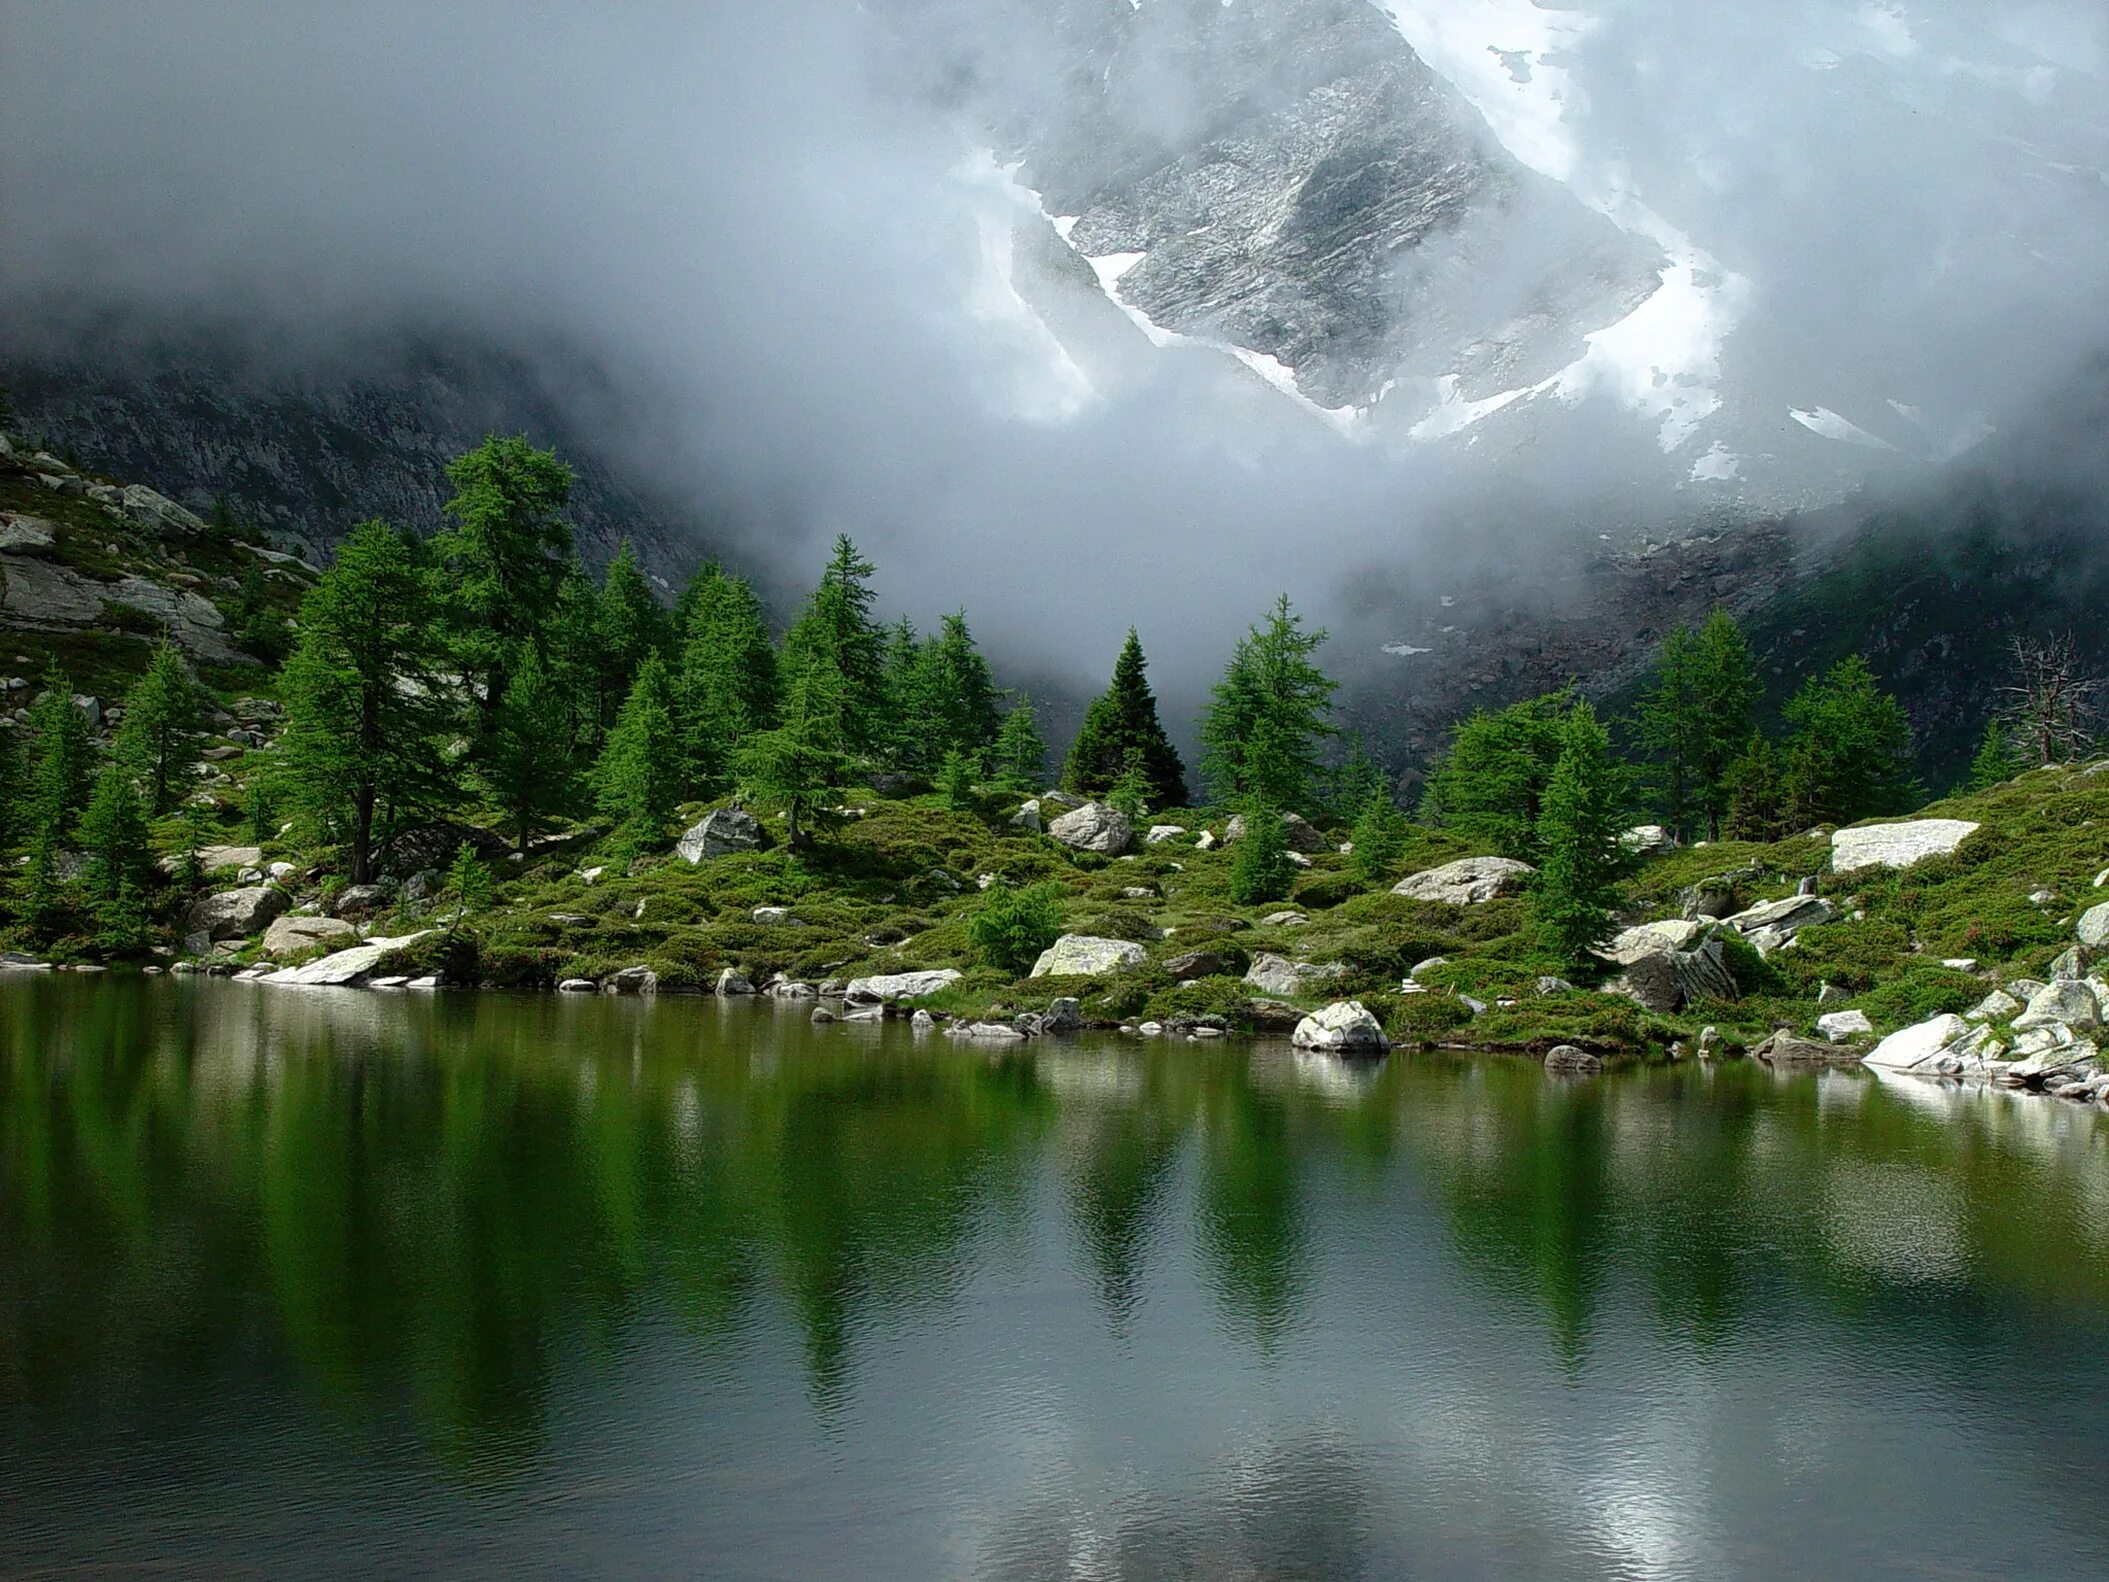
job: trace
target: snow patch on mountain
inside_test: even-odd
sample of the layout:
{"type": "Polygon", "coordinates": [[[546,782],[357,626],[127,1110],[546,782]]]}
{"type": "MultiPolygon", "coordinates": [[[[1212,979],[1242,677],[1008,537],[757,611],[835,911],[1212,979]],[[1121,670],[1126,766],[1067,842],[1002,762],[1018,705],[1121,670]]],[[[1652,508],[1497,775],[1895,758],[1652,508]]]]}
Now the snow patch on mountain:
{"type": "Polygon", "coordinates": [[[1895,446],[1828,408],[1819,406],[1806,409],[1790,409],[1789,416],[1798,424],[1824,438],[1877,450],[1895,450],[1895,446]]]}
{"type": "Polygon", "coordinates": [[[1073,418],[1097,397],[1091,381],[1064,343],[1019,288],[1015,270],[1015,233],[1023,216],[1037,221],[1042,215],[1041,197],[1017,181],[1018,165],[1001,166],[986,147],[969,155],[954,171],[971,193],[980,260],[969,284],[964,308],[994,346],[1004,348],[1011,376],[1004,394],[1016,415],[1036,422],[1059,422],[1073,418]]]}

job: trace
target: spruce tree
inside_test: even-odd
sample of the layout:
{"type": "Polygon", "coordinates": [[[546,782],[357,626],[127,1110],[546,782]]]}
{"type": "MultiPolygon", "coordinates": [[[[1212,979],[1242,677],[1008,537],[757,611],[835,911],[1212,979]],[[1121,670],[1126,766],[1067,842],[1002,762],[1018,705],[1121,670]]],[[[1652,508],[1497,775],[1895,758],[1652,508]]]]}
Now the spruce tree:
{"type": "Polygon", "coordinates": [[[493,882],[489,870],[478,858],[472,844],[464,842],[459,845],[441,886],[441,895],[452,910],[445,930],[450,937],[459,935],[468,916],[489,907],[493,892],[493,882]]]}
{"type": "Polygon", "coordinates": [[[1184,806],[1187,800],[1183,764],[1158,719],[1156,701],[1146,679],[1147,662],[1135,631],[1131,628],[1120,652],[1108,690],[1091,704],[1063,768],[1063,787],[1076,794],[1093,795],[1106,791],[1123,775],[1132,754],[1139,754],[1150,780],[1152,804],[1159,807],[1184,806]]]}
{"type": "Polygon", "coordinates": [[[531,645],[526,650],[503,700],[492,714],[477,756],[477,776],[483,790],[513,833],[517,850],[524,853],[533,837],[572,810],[577,774],[573,720],[566,700],[537,651],[531,645]]]}
{"type": "Polygon", "coordinates": [[[938,634],[923,645],[917,659],[919,701],[923,711],[918,725],[935,752],[978,756],[992,743],[1000,724],[995,684],[989,665],[976,646],[962,611],[943,618],[938,634]]]}
{"type": "Polygon", "coordinates": [[[449,465],[446,473],[456,492],[443,509],[450,525],[433,539],[432,551],[443,572],[443,608],[455,661],[486,712],[498,707],[522,646],[535,641],[554,612],[574,547],[572,529],[565,515],[574,474],[552,451],[537,449],[523,436],[493,436],[449,465]]]}
{"type": "Polygon", "coordinates": [[[904,616],[886,631],[881,684],[882,703],[879,726],[872,749],[893,771],[916,776],[928,774],[936,764],[931,742],[924,727],[926,674],[921,663],[924,645],[911,621],[904,616]]]}
{"type": "Polygon", "coordinates": [[[1778,755],[1771,741],[1754,732],[1727,777],[1728,810],[1723,823],[1724,837],[1737,841],[1772,842],[1786,835],[1788,826],[1788,812],[1778,755]]]}
{"type": "Polygon", "coordinates": [[[1245,834],[1234,846],[1229,883],[1234,903],[1241,906],[1256,905],[1286,897],[1297,870],[1290,858],[1286,827],[1280,810],[1258,798],[1247,801],[1243,811],[1245,834]]]}
{"type": "Polygon", "coordinates": [[[1622,829],[1623,772],[1611,756],[1608,737],[1588,702],[1575,704],[1562,724],[1562,749],[1546,787],[1538,823],[1541,862],[1531,890],[1532,915],[1542,942],[1566,961],[1581,965],[1615,930],[1614,914],[1620,900],[1619,883],[1629,860],[1620,838],[1622,829]]]}
{"type": "Polygon", "coordinates": [[[1105,796],[1106,802],[1133,822],[1140,821],[1149,810],[1152,785],[1146,762],[1139,750],[1130,753],[1126,767],[1105,796]]]}
{"type": "Polygon", "coordinates": [[[795,674],[784,703],[780,725],[749,737],[736,756],[735,769],[746,792],[758,801],[780,806],[786,815],[788,841],[794,848],[805,841],[814,812],[825,804],[848,773],[846,683],[833,666],[823,661],[808,664],[795,674]]]}
{"type": "Polygon", "coordinates": [[[1044,781],[1046,749],[1037,727],[1034,709],[1029,698],[1020,693],[1017,701],[1005,714],[990,753],[989,767],[992,780],[1005,791],[1026,792],[1039,788],[1044,781]]]}
{"type": "Polygon", "coordinates": [[[79,826],[86,863],[81,880],[88,914],[95,924],[97,944],[107,952],[123,954],[142,948],[147,936],[145,896],[149,880],[149,834],[146,815],[129,765],[114,759],[101,770],[79,826]]]}
{"type": "Polygon", "coordinates": [[[608,672],[603,648],[598,589],[575,556],[562,571],[548,620],[542,623],[540,648],[547,676],[565,700],[571,736],[579,754],[596,757],[627,689],[603,701],[608,672]]]}
{"type": "Polygon", "coordinates": [[[441,745],[453,722],[438,668],[442,653],[426,573],[413,546],[385,522],[370,521],[355,527],[302,605],[300,643],[280,678],[287,723],[272,764],[274,790],[312,839],[344,845],[352,884],[371,882],[373,852],[401,823],[445,809],[455,796],[455,773],[441,745]]]}
{"type": "Polygon", "coordinates": [[[1803,826],[1825,823],[1847,824],[1866,818],[1908,811],[1916,796],[1911,729],[1899,703],[1880,689],[1866,661],[1856,653],[1842,660],[1820,677],[1811,677],[1783,711],[1793,733],[1788,744],[1783,779],[1790,822],[1803,826]]]}
{"type": "Polygon", "coordinates": [[[1537,823],[1546,787],[1564,747],[1564,724],[1574,700],[1564,691],[1522,701],[1497,711],[1481,709],[1454,727],[1450,747],[1431,774],[1422,803],[1423,817],[1503,855],[1535,863],[1538,857],[1537,823]]]}
{"type": "Polygon", "coordinates": [[[662,651],[668,646],[667,617],[640,565],[629,538],[624,538],[605,572],[596,600],[595,619],[599,665],[600,728],[606,729],[627,692],[646,654],[662,651]]]}
{"type": "Polygon", "coordinates": [[[203,742],[204,696],[175,645],[164,641],[156,650],[146,670],[125,697],[125,715],[113,742],[113,757],[138,778],[150,814],[158,816],[172,809],[199,761],[203,742]]]}
{"type": "Polygon", "coordinates": [[[260,562],[251,559],[241,573],[228,625],[229,634],[236,645],[268,666],[281,666],[290,651],[293,638],[286,619],[273,600],[271,576],[260,562]]]}
{"type": "Polygon", "coordinates": [[[1324,775],[1320,750],[1336,732],[1329,719],[1336,684],[1310,658],[1327,638],[1324,629],[1306,630],[1284,593],[1264,620],[1240,639],[1203,719],[1204,768],[1215,797],[1228,802],[1256,795],[1278,808],[1303,813],[1315,812],[1324,775]]]}
{"type": "Polygon", "coordinates": [[[2023,771],[2025,765],[2003,721],[1995,717],[1988,721],[1978,750],[1972,762],[1967,787],[1971,792],[1981,792],[2008,781],[2023,771]]]}
{"type": "Polygon", "coordinates": [[[1760,689],[1753,655],[1735,620],[1718,607],[1696,632],[1680,624],[1666,637],[1636,719],[1638,740],[1655,762],[1664,821],[1687,835],[1696,821],[1710,838],[1718,838],[1728,799],[1726,776],[1747,742],[1760,689]]]}
{"type": "Polygon", "coordinates": [[[613,825],[615,848],[633,857],[661,841],[679,800],[682,770],[671,689],[663,659],[655,653],[645,656],[594,771],[596,808],[613,825]]]}
{"type": "Polygon", "coordinates": [[[1353,824],[1350,859],[1352,870],[1364,884],[1374,885],[1386,879],[1404,847],[1405,819],[1386,786],[1379,785],[1369,790],[1353,824]]]}
{"type": "Polygon", "coordinates": [[[75,704],[71,678],[54,664],[46,672],[41,693],[31,706],[27,722],[28,752],[27,793],[23,810],[31,842],[55,855],[72,840],[79,814],[87,799],[91,772],[91,733],[85,716],[75,704]]]}
{"type": "Polygon", "coordinates": [[[954,811],[965,812],[975,811],[974,789],[974,762],[968,755],[954,749],[947,752],[940,773],[939,781],[947,806],[954,811]]]}
{"type": "Polygon", "coordinates": [[[735,755],[748,736],[773,725],[778,707],[778,670],[761,603],[747,581],[716,571],[696,582],[674,690],[683,738],[684,772],[690,787],[711,794],[729,780],[735,755]]]}
{"type": "Polygon", "coordinates": [[[869,583],[875,569],[846,534],[839,536],[818,586],[785,637],[781,657],[782,672],[795,677],[823,662],[839,677],[841,722],[849,751],[870,751],[884,742],[885,666],[885,635],[870,615],[874,594],[869,583]]]}
{"type": "Polygon", "coordinates": [[[1361,736],[1357,735],[1350,743],[1346,756],[1332,775],[1329,802],[1338,817],[1354,820],[1368,807],[1372,794],[1382,791],[1388,802],[1390,778],[1384,768],[1371,757],[1361,736]]]}

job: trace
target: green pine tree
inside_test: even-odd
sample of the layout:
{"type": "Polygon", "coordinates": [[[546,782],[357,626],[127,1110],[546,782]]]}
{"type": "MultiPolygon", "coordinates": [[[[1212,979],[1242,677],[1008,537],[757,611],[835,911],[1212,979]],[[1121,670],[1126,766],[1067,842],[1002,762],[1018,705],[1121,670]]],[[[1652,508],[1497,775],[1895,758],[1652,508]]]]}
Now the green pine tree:
{"type": "Polygon", "coordinates": [[[597,811],[613,826],[616,849],[634,857],[662,841],[680,795],[682,767],[670,684],[662,657],[655,653],[645,656],[593,773],[597,811]]]}
{"type": "Polygon", "coordinates": [[[292,634],[286,618],[275,601],[272,580],[264,565],[252,557],[241,573],[229,622],[229,634],[236,645],[270,667],[282,665],[292,646],[292,634]]]}
{"type": "Polygon", "coordinates": [[[1537,828],[1541,862],[1530,893],[1533,918],[1543,944],[1563,959],[1580,966],[1615,930],[1614,918],[1629,857],[1621,841],[1624,772],[1611,755],[1608,736],[1588,702],[1577,702],[1562,724],[1563,747],[1545,791],[1537,828]]]}
{"type": "Polygon", "coordinates": [[[1323,629],[1306,630],[1284,593],[1263,621],[1240,639],[1203,719],[1204,769],[1216,798],[1228,802],[1257,795],[1275,807],[1303,813],[1315,812],[1325,776],[1320,751],[1337,732],[1330,723],[1331,697],[1338,686],[1310,658],[1328,636],[1323,629]]]}
{"type": "Polygon", "coordinates": [[[453,715],[437,668],[442,654],[426,572],[413,545],[385,522],[371,521],[355,527],[301,607],[301,642],[280,677],[286,722],[271,768],[275,792],[312,841],[344,846],[351,883],[370,883],[374,850],[400,825],[447,808],[456,794],[456,775],[442,747],[453,715]]]}
{"type": "MultiPolygon", "coordinates": [[[[207,807],[195,799],[184,803],[179,813],[180,840],[175,878],[177,888],[184,896],[194,895],[205,889],[206,876],[201,851],[208,840],[207,807]]],[[[251,788],[268,783],[265,777],[258,776],[251,780],[251,788]]]]}
{"type": "Polygon", "coordinates": [[[1978,750],[1972,762],[1967,787],[1971,792],[1981,792],[2006,782],[2022,772],[2026,766],[2004,723],[1996,717],[1988,721],[1978,750]]]}
{"type": "Polygon", "coordinates": [[[1390,779],[1386,771],[1370,754],[1362,737],[1358,734],[1350,741],[1347,752],[1340,766],[1332,772],[1328,802],[1337,817],[1348,820],[1356,819],[1368,806],[1372,795],[1381,791],[1389,798],[1390,779]]]}
{"type": "Polygon", "coordinates": [[[1728,804],[1727,775],[1746,744],[1760,690],[1754,657],[1735,620],[1718,607],[1696,632],[1680,624],[1664,640],[1649,688],[1638,709],[1636,737],[1654,762],[1663,819],[1681,834],[1690,834],[1695,825],[1709,838],[1718,838],[1728,804]]]}
{"type": "Polygon", "coordinates": [[[1230,884],[1233,901],[1239,906],[1252,906],[1286,897],[1297,871],[1290,857],[1286,827],[1280,810],[1260,799],[1247,801],[1243,812],[1245,833],[1233,849],[1230,884]]]}
{"type": "Polygon", "coordinates": [[[80,838],[86,862],[81,880],[87,911],[95,926],[98,946],[107,952],[121,955],[141,949],[146,944],[147,922],[143,899],[150,879],[148,821],[129,765],[113,760],[102,769],[80,824],[80,838]]]}
{"type": "Polygon", "coordinates": [[[91,770],[91,734],[84,713],[75,705],[71,678],[54,664],[45,673],[43,689],[28,711],[26,787],[20,818],[31,849],[29,910],[34,918],[47,919],[57,909],[60,859],[73,841],[80,812],[87,801],[91,770]]]}
{"type": "Polygon", "coordinates": [[[541,652],[549,679],[564,698],[575,752],[589,757],[597,755],[625,692],[617,692],[604,711],[602,693],[608,670],[603,652],[598,591],[576,556],[566,566],[560,578],[551,612],[541,628],[541,652]]]}
{"type": "Polygon", "coordinates": [[[113,757],[139,780],[150,814],[157,816],[169,812],[190,780],[202,754],[205,697],[185,661],[172,643],[165,641],[156,650],[147,668],[125,697],[125,716],[113,740],[113,757]]]}
{"type": "Polygon", "coordinates": [[[979,755],[990,746],[1000,726],[996,689],[989,665],[976,646],[962,612],[944,617],[938,634],[923,644],[917,657],[919,728],[934,752],[979,755]]]}
{"type": "Polygon", "coordinates": [[[1123,772],[1106,794],[1105,801],[1133,822],[1139,822],[1150,810],[1150,799],[1153,788],[1147,764],[1142,753],[1138,750],[1131,752],[1123,772]]]}
{"type": "Polygon", "coordinates": [[[787,842],[795,848],[805,841],[817,810],[826,806],[848,773],[847,683],[825,659],[809,663],[794,675],[778,727],[749,736],[736,757],[735,769],[744,788],[756,801],[781,807],[786,814],[787,842]]]}
{"type": "Polygon", "coordinates": [[[1432,772],[1421,804],[1423,817],[1505,856],[1534,863],[1538,860],[1537,824],[1545,790],[1565,744],[1565,721],[1574,701],[1570,692],[1563,691],[1516,703],[1497,711],[1479,710],[1453,728],[1451,746],[1432,772]]]}
{"type": "Polygon", "coordinates": [[[774,724],[778,705],[778,671],[761,604],[748,582],[712,569],[695,582],[675,686],[687,783],[698,792],[713,794],[731,779],[734,757],[749,736],[774,724]]]}
{"type": "Polygon", "coordinates": [[[1865,659],[1852,654],[1803,686],[1783,711],[1792,731],[1787,747],[1783,781],[1790,823],[1803,827],[1824,823],[1843,824],[1909,810],[1918,796],[1909,724],[1899,703],[1880,689],[1865,659]]]}
{"type": "Polygon", "coordinates": [[[992,780],[1002,789],[1012,792],[1028,792],[1040,787],[1044,782],[1046,749],[1037,726],[1034,709],[1029,698],[1020,693],[1016,703],[1006,712],[990,753],[990,772],[992,780]]]}
{"type": "Polygon", "coordinates": [[[489,907],[493,893],[493,881],[490,871],[478,858],[471,843],[464,842],[459,845],[441,887],[441,898],[452,908],[445,928],[449,937],[459,936],[468,917],[489,907]]]}
{"type": "Polygon", "coordinates": [[[966,754],[954,749],[947,752],[941,769],[939,781],[947,806],[955,811],[971,812],[976,810],[974,794],[974,761],[966,754]]]}
{"type": "Polygon", "coordinates": [[[1351,839],[1350,865],[1359,880],[1366,885],[1375,885],[1388,877],[1404,848],[1406,820],[1387,787],[1379,785],[1369,790],[1353,824],[1351,839]]]}
{"type": "Polygon", "coordinates": [[[531,839],[572,810],[577,776],[573,719],[565,698],[535,648],[528,647],[499,707],[493,712],[476,760],[479,783],[514,835],[517,850],[524,853],[531,839]]]}
{"type": "Polygon", "coordinates": [[[442,606],[455,661],[485,711],[498,707],[522,647],[538,640],[555,607],[573,551],[573,531],[565,516],[574,474],[552,451],[536,449],[524,436],[493,436],[449,465],[446,473],[456,492],[443,508],[450,525],[432,540],[432,552],[442,572],[442,606]]]}
{"type": "Polygon", "coordinates": [[[1095,795],[1108,791],[1126,769],[1131,755],[1139,753],[1151,780],[1151,802],[1158,807],[1184,806],[1187,798],[1183,764],[1159,721],[1155,699],[1146,679],[1147,662],[1135,631],[1131,627],[1118,657],[1109,688],[1091,704],[1063,767],[1062,786],[1074,794],[1095,795]]]}
{"type": "Polygon", "coordinates": [[[20,733],[11,720],[0,721],[0,856],[9,853],[19,835],[27,793],[17,738],[20,733]]]}
{"type": "Polygon", "coordinates": [[[870,615],[875,595],[869,583],[875,569],[846,534],[839,536],[818,586],[785,637],[781,657],[782,673],[796,677],[823,663],[839,678],[840,712],[848,750],[862,752],[881,747],[887,736],[884,719],[886,670],[885,634],[870,615]]]}
{"type": "Polygon", "coordinates": [[[646,654],[665,651],[669,644],[668,618],[645,576],[629,539],[624,538],[605,572],[596,600],[595,621],[600,672],[597,689],[600,728],[609,727],[646,654]]]}
{"type": "Polygon", "coordinates": [[[1770,843],[1783,837],[1788,831],[1788,810],[1777,751],[1768,739],[1754,732],[1727,777],[1728,810],[1723,823],[1723,835],[1730,840],[1770,843]]]}
{"type": "Polygon", "coordinates": [[[1023,976],[1062,933],[1064,892],[1060,884],[1046,880],[1017,890],[1000,880],[989,888],[968,924],[968,942],[982,962],[1014,976],[1023,976]]]}

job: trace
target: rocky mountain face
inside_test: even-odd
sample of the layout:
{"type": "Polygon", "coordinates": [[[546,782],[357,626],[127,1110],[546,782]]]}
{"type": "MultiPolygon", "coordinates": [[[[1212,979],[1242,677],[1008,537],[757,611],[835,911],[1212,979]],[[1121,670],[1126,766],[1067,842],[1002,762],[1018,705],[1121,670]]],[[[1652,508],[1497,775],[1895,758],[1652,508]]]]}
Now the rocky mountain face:
{"type": "Polygon", "coordinates": [[[577,470],[571,513],[585,558],[603,564],[627,535],[656,574],[674,584],[703,556],[694,528],[643,494],[617,471],[572,404],[553,398],[547,369],[489,348],[403,347],[291,369],[273,369],[197,342],[156,344],[125,341],[108,351],[0,348],[0,381],[17,412],[15,428],[103,475],[144,480],[202,516],[222,500],[239,519],[265,529],[288,549],[318,555],[359,521],[377,517],[435,531],[450,492],[444,466],[492,432],[521,432],[558,449],[577,470]]]}

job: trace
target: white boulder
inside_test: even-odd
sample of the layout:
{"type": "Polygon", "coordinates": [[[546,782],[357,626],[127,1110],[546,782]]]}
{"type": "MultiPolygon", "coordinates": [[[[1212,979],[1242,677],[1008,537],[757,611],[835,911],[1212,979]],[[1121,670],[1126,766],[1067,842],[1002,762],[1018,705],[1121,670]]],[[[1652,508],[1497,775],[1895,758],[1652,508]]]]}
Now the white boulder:
{"type": "Polygon", "coordinates": [[[921,998],[938,992],[959,979],[962,975],[958,970],[948,968],[861,977],[850,980],[844,992],[845,1000],[863,1003],[884,1003],[921,998]]]}
{"type": "Polygon", "coordinates": [[[1832,871],[1842,873],[1873,867],[1904,869],[1927,857],[1952,853],[1967,837],[1982,827],[1977,822],[1952,819],[1920,819],[1837,830],[1832,837],[1832,871]]]}
{"type": "Polygon", "coordinates": [[[1863,1011],[1852,1009],[1825,1014],[1818,1018],[1816,1025],[1819,1032],[1832,1044],[1845,1042],[1855,1037],[1871,1035],[1875,1029],[1863,1011]]]}
{"type": "Polygon", "coordinates": [[[1126,970],[1141,965],[1147,956],[1144,947],[1136,942],[1083,935],[1064,935],[1040,955],[1029,976],[1097,976],[1126,970]]]}
{"type": "Polygon", "coordinates": [[[1972,1029],[1960,1016],[1944,1014],[1889,1035],[1863,1058],[1863,1063],[1877,1070],[1936,1072],[1939,1058],[1948,1046],[1966,1037],[1972,1029]]]}
{"type": "Polygon", "coordinates": [[[1331,1004],[1299,1021],[1290,1040],[1296,1048],[1348,1054],[1379,1054],[1388,1050],[1389,1044],[1380,1022],[1360,1001],[1344,1001],[1331,1004]]]}
{"type": "Polygon", "coordinates": [[[1047,833],[1063,844],[1075,849],[1117,856],[1127,849],[1133,838],[1132,826],[1125,815],[1108,803],[1091,802],[1055,818],[1047,827],[1047,833]]]}
{"type": "Polygon", "coordinates": [[[1391,893],[1409,898],[1453,904],[1480,904],[1520,891],[1526,878],[1536,871],[1531,865],[1502,857],[1475,857],[1462,859],[1408,876],[1394,886],[1391,893]]]}
{"type": "MultiPolygon", "coordinates": [[[[339,951],[299,967],[278,969],[263,980],[268,983],[301,986],[351,987],[363,984],[376,975],[381,960],[391,952],[409,946],[424,938],[428,930],[402,936],[370,939],[363,944],[339,951]]],[[[589,991],[598,987],[589,980],[582,980],[589,991]]]]}
{"type": "Polygon", "coordinates": [[[684,833],[676,845],[676,854],[693,865],[708,859],[759,848],[762,842],[762,827],[755,817],[741,809],[727,807],[708,814],[684,833]]]}

